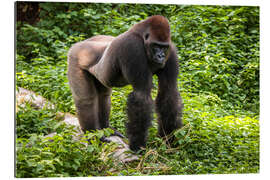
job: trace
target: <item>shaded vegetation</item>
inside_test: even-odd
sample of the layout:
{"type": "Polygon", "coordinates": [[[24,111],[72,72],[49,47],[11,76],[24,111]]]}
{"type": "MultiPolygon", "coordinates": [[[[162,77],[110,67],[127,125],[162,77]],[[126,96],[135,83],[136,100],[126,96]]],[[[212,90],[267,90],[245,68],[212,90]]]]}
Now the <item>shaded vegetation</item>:
{"type": "MultiPolygon", "coordinates": [[[[29,22],[18,19],[16,26],[16,86],[30,89],[48,99],[56,105],[56,110],[36,110],[29,106],[19,107],[16,116],[16,177],[94,176],[123,175],[195,174],[220,173],[257,173],[259,169],[259,7],[163,5],[123,4],[65,3],[39,3],[38,10],[39,15],[36,20],[29,22]],[[103,34],[116,36],[128,30],[130,26],[147,17],[156,14],[163,15],[169,19],[171,27],[172,38],[178,49],[180,71],[178,80],[179,87],[185,106],[183,115],[184,127],[176,132],[175,148],[169,147],[157,135],[157,124],[155,119],[149,131],[149,137],[147,147],[139,162],[134,162],[126,165],[116,162],[107,151],[115,146],[114,144],[103,144],[98,140],[105,131],[98,131],[86,135],[92,137],[92,144],[87,146],[83,143],[77,142],[71,138],[72,128],[58,121],[54,112],[70,112],[75,114],[75,109],[67,79],[67,52],[71,45],[94,35],[103,34]],[[54,131],[58,132],[53,142],[43,136],[54,131]]],[[[126,96],[132,89],[131,85],[123,88],[113,88],[112,109],[110,120],[112,126],[125,134],[125,123],[127,119],[125,112],[126,96]]],[[[154,77],[154,87],[152,95],[155,99],[157,88],[157,81],[154,77]]]]}

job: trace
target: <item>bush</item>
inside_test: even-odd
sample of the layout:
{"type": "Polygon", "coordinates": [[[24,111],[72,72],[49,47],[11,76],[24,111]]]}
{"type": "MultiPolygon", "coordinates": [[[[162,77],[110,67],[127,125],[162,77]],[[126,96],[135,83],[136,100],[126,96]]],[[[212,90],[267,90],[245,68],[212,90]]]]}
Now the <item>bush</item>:
{"type": "MultiPolygon", "coordinates": [[[[56,110],[36,110],[29,106],[19,109],[16,115],[16,177],[57,177],[80,176],[137,175],[194,174],[221,173],[257,173],[259,169],[259,44],[259,7],[163,5],[128,4],[76,3],[41,3],[39,5],[39,18],[32,23],[17,21],[16,26],[16,86],[31,90],[43,96],[56,105],[56,110]],[[132,25],[154,14],[161,14],[170,20],[172,38],[178,50],[180,70],[178,81],[185,108],[183,114],[183,119],[185,126],[174,133],[176,137],[173,148],[167,145],[161,138],[157,137],[157,128],[156,115],[154,115],[153,127],[149,128],[149,135],[147,147],[139,161],[125,165],[114,161],[109,154],[109,149],[116,147],[112,144],[102,144],[99,139],[105,132],[99,130],[86,135],[92,137],[91,145],[86,146],[84,140],[78,142],[71,138],[74,133],[73,128],[63,124],[56,119],[55,112],[69,112],[75,114],[75,109],[67,79],[67,53],[72,44],[98,34],[112,35],[116,36],[129,29],[132,25]],[[58,134],[52,138],[44,138],[44,135],[54,131],[58,134]]],[[[132,91],[131,85],[123,88],[113,88],[112,109],[110,120],[112,126],[125,134],[125,125],[127,118],[125,111],[126,101],[125,97],[132,91]]],[[[155,76],[152,96],[154,100],[157,93],[157,79],[155,76]]]]}
{"type": "MultiPolygon", "coordinates": [[[[117,35],[125,31],[132,25],[150,15],[157,14],[161,14],[168,17],[171,23],[172,37],[178,48],[181,70],[180,78],[182,82],[182,87],[185,91],[198,92],[204,91],[213,93],[217,95],[222,99],[227,100],[229,104],[251,110],[258,113],[259,99],[259,11],[258,7],[203,6],[150,5],[115,4],[71,3],[40,3],[40,21],[34,26],[27,24],[18,23],[17,36],[17,54],[21,56],[25,57],[23,61],[30,63],[34,61],[49,63],[55,66],[60,61],[66,59],[66,53],[70,46],[74,43],[97,34],[117,35]]],[[[62,71],[66,69],[64,60],[62,63],[63,67],[62,71]]]]}
{"type": "Polygon", "coordinates": [[[103,131],[95,132],[90,135],[88,134],[78,142],[71,137],[75,135],[73,127],[66,127],[62,129],[61,133],[51,137],[44,137],[40,135],[33,135],[28,139],[18,138],[16,142],[16,177],[19,178],[42,177],[77,177],[89,175],[94,176],[108,175],[107,171],[114,167],[115,162],[111,155],[111,151],[116,148],[115,144],[110,143],[102,146],[99,140],[104,134],[103,131]],[[91,144],[87,145],[89,136],[91,139],[91,144]]]}
{"type": "Polygon", "coordinates": [[[180,12],[170,18],[172,23],[173,35],[173,39],[177,44],[179,52],[181,71],[181,75],[183,89],[195,92],[207,91],[216,94],[222,99],[227,100],[229,104],[233,104],[242,108],[251,110],[258,113],[259,99],[259,11],[258,7],[244,7],[212,6],[182,6],[180,12]]]}

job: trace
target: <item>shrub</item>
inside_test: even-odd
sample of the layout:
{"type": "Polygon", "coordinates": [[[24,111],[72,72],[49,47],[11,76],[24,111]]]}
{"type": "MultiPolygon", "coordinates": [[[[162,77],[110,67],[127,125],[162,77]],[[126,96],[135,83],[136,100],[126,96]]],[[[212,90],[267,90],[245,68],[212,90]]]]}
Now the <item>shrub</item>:
{"type": "MultiPolygon", "coordinates": [[[[259,169],[259,53],[259,7],[163,5],[128,4],[76,3],[43,3],[39,4],[39,17],[34,23],[16,22],[16,86],[29,89],[43,96],[56,105],[56,110],[37,110],[27,105],[16,113],[16,177],[51,177],[84,176],[133,175],[188,174],[224,173],[257,173],[259,169]],[[137,22],[155,14],[161,14],[170,20],[172,38],[178,50],[180,70],[178,81],[184,104],[183,119],[185,126],[174,133],[176,137],[173,149],[157,136],[157,128],[156,115],[154,115],[153,127],[149,128],[149,135],[147,147],[139,161],[126,165],[118,163],[111,158],[109,150],[116,147],[112,144],[102,144],[98,139],[107,132],[98,130],[89,134],[84,138],[92,137],[91,144],[87,146],[85,139],[81,141],[72,140],[73,128],[63,124],[56,119],[55,112],[68,112],[75,113],[75,109],[67,79],[67,52],[72,44],[98,34],[112,35],[116,36],[121,33],[137,22]],[[44,138],[44,135],[54,131],[58,134],[52,138],[44,138]]],[[[110,120],[112,126],[124,133],[127,119],[125,108],[126,102],[125,98],[132,90],[131,85],[123,88],[113,88],[112,109],[110,120]]],[[[157,79],[155,76],[152,97],[156,98],[157,88],[157,79]]]]}

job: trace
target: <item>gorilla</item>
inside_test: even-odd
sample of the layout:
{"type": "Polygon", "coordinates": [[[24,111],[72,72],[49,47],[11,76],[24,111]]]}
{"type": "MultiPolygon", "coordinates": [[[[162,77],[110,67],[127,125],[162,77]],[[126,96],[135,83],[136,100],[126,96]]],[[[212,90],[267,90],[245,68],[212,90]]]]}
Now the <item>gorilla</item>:
{"type": "MultiPolygon", "coordinates": [[[[73,45],[68,52],[68,77],[70,86],[75,104],[80,125],[83,132],[110,127],[109,124],[109,118],[111,102],[110,98],[112,91],[112,87],[122,87],[129,84],[133,86],[133,91],[127,96],[127,109],[128,121],[126,125],[130,149],[136,152],[142,147],[145,147],[148,133],[148,129],[151,125],[153,106],[154,104],[158,119],[158,134],[162,137],[168,139],[168,135],[178,128],[182,127],[182,102],[181,97],[177,89],[178,63],[176,48],[171,41],[169,21],[164,17],[159,15],[154,15],[136,24],[127,31],[116,37],[104,35],[98,35],[73,45]],[[153,74],[158,76],[158,93],[154,103],[151,97],[152,79],[153,74]]],[[[115,134],[121,136],[120,132],[115,134]]]]}

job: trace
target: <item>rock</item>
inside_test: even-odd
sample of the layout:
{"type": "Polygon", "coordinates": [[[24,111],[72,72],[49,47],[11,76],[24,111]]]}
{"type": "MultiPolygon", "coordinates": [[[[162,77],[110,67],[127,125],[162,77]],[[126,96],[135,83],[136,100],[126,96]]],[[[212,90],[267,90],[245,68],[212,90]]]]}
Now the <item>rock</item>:
{"type": "MultiPolygon", "coordinates": [[[[54,109],[55,107],[53,104],[41,96],[33,92],[23,88],[19,87],[17,92],[16,90],[16,113],[19,106],[21,107],[25,107],[25,104],[28,103],[33,107],[37,109],[41,109],[45,108],[50,109],[54,109]]],[[[109,137],[105,137],[106,140],[118,144],[118,147],[112,153],[114,158],[124,163],[130,162],[132,161],[139,160],[138,156],[133,154],[126,143],[123,140],[123,139],[118,136],[113,135],[109,137]]],[[[75,126],[76,134],[73,138],[75,139],[73,140],[79,140],[83,137],[83,132],[81,131],[79,123],[77,117],[69,113],[57,112],[56,117],[57,115],[57,119],[59,119],[69,125],[73,125],[75,126]]],[[[45,136],[45,138],[54,136],[58,133],[54,132],[45,136]]]]}
{"type": "Polygon", "coordinates": [[[36,94],[33,92],[23,88],[19,87],[18,90],[17,92],[16,90],[16,110],[17,112],[17,107],[18,105],[24,107],[26,103],[28,103],[33,107],[37,109],[42,109],[46,107],[48,109],[54,109],[55,107],[54,105],[41,96],[36,94]]]}
{"type": "Polygon", "coordinates": [[[139,158],[138,156],[133,154],[126,143],[118,136],[111,136],[106,138],[107,139],[112,142],[119,144],[119,148],[114,152],[113,157],[119,159],[121,162],[125,163],[137,160],[139,160],[139,158]]]}

